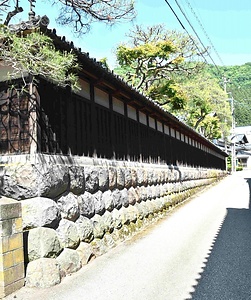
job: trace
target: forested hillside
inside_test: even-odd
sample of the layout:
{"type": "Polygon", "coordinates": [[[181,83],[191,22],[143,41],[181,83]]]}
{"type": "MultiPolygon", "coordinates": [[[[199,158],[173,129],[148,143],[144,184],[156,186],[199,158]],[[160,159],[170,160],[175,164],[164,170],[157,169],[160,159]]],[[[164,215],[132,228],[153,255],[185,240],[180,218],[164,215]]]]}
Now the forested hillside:
{"type": "MultiPolygon", "coordinates": [[[[208,74],[211,74],[212,78],[215,78],[222,90],[226,89],[229,99],[229,107],[231,97],[233,97],[235,121],[236,126],[251,126],[251,62],[243,65],[229,66],[222,66],[206,65],[199,82],[206,84],[210,87],[212,87],[212,82],[208,82],[208,74]]],[[[196,102],[192,104],[188,102],[186,107],[177,111],[173,110],[169,107],[166,108],[179,117],[182,113],[182,112],[186,113],[190,110],[195,111],[196,102]]],[[[194,79],[189,76],[186,81],[183,76],[180,74],[175,78],[175,82],[179,81],[177,77],[181,76],[180,77],[184,85],[185,80],[189,85],[190,81],[191,88],[195,83],[194,79]]],[[[129,70],[122,69],[117,68],[116,70],[120,75],[129,70]]],[[[203,98],[203,93],[206,94],[209,92],[201,90],[202,93],[201,98],[203,98]]],[[[195,91],[202,88],[199,87],[194,86],[195,91]]],[[[196,127],[194,125],[188,122],[189,126],[196,127]]],[[[228,125],[231,122],[228,116],[228,125]]],[[[208,126],[212,128],[212,123],[208,126]]],[[[199,103],[199,107],[201,108],[201,103],[199,103]]],[[[219,105],[217,111],[219,114],[219,105]]],[[[207,101],[206,96],[205,99],[207,101]]]]}
{"type": "MultiPolygon", "coordinates": [[[[251,62],[240,66],[226,66],[222,67],[218,66],[218,71],[215,66],[209,66],[208,70],[216,76],[223,87],[223,83],[224,81],[223,77],[225,77],[227,82],[226,87],[227,92],[232,94],[234,100],[234,109],[236,124],[236,126],[247,126],[251,125],[251,62]]],[[[231,94],[228,94],[230,98],[231,94]]]]}

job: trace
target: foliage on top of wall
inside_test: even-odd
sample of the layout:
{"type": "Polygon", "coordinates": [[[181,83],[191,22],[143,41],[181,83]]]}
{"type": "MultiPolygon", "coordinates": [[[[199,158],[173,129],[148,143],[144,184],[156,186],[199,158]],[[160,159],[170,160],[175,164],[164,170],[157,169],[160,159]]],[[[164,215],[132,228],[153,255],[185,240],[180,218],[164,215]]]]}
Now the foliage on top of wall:
{"type": "Polygon", "coordinates": [[[78,89],[78,80],[77,71],[79,67],[77,61],[77,59],[74,53],[62,52],[56,50],[52,39],[37,30],[32,31],[28,34],[25,35],[24,33],[18,34],[12,32],[5,26],[0,26],[0,58],[11,70],[8,75],[9,79],[20,77],[24,78],[28,75],[34,76],[39,75],[49,79],[61,86],[65,86],[69,85],[74,89],[78,89]]]}

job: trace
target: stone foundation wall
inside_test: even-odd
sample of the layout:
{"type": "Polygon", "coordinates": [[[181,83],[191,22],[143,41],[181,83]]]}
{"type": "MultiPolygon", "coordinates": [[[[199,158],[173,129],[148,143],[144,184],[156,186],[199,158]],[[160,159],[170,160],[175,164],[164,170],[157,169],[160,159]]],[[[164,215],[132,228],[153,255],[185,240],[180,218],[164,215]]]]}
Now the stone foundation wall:
{"type": "Polygon", "coordinates": [[[59,283],[64,276],[78,270],[93,258],[102,254],[166,214],[173,207],[193,194],[199,189],[216,181],[226,175],[224,171],[181,167],[180,168],[163,165],[124,162],[99,159],[37,154],[37,155],[3,156],[0,163],[0,195],[21,201],[22,207],[22,213],[25,251],[26,275],[26,286],[47,287],[59,283]]]}

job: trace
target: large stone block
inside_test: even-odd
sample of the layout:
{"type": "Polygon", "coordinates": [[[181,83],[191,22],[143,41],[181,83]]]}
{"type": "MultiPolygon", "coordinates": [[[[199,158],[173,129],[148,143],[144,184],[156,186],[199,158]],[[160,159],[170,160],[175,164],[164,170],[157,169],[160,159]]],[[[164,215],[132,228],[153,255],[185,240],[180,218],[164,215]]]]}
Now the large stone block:
{"type": "Polygon", "coordinates": [[[43,227],[43,226],[55,228],[58,224],[60,219],[61,218],[59,209],[56,203],[52,200],[48,198],[40,197],[36,197],[34,198],[23,200],[21,201],[22,209],[23,227],[24,229],[28,229],[38,227],[43,227]]]}
{"type": "Polygon", "coordinates": [[[150,185],[154,184],[154,170],[152,168],[148,168],[147,170],[148,178],[148,184],[150,185]]]}
{"type": "Polygon", "coordinates": [[[138,183],[137,172],[135,168],[131,168],[131,172],[132,186],[135,187],[136,187],[138,183]]]}
{"type": "Polygon", "coordinates": [[[125,168],[124,172],[125,180],[125,186],[126,188],[130,188],[132,185],[132,178],[131,169],[129,168],[125,168]]]}
{"type": "Polygon", "coordinates": [[[160,191],[159,197],[164,197],[166,194],[166,185],[165,184],[161,184],[159,187],[159,193],[160,191]]]}
{"type": "Polygon", "coordinates": [[[149,212],[149,214],[153,214],[154,212],[154,203],[153,205],[154,201],[147,200],[145,203],[146,203],[146,206],[149,212]]]}
{"type": "Polygon", "coordinates": [[[151,187],[150,185],[146,187],[147,193],[147,198],[148,200],[152,199],[152,185],[151,187]]]}
{"type": "Polygon", "coordinates": [[[144,185],[146,180],[145,172],[144,168],[140,167],[137,169],[137,173],[138,185],[140,186],[144,185]]]}
{"type": "Polygon", "coordinates": [[[7,197],[13,198],[18,200],[28,198],[34,197],[38,195],[37,176],[36,172],[31,164],[27,163],[28,164],[20,164],[5,166],[4,171],[2,178],[2,183],[0,187],[0,195],[4,195],[7,197]]]}
{"type": "Polygon", "coordinates": [[[76,220],[75,224],[77,228],[79,236],[81,241],[85,242],[89,242],[94,239],[93,230],[93,224],[91,220],[85,217],[81,216],[76,220]]]}
{"type": "Polygon", "coordinates": [[[57,164],[53,164],[47,162],[47,163],[43,164],[43,163],[37,165],[37,177],[36,181],[38,192],[38,196],[42,196],[50,198],[55,198],[60,195],[62,194],[68,189],[69,185],[69,170],[67,166],[65,165],[57,164]]]}
{"type": "Polygon", "coordinates": [[[94,193],[98,190],[99,186],[99,169],[96,167],[86,167],[85,170],[85,189],[87,192],[94,193]]]}
{"type": "Polygon", "coordinates": [[[126,209],[127,211],[127,215],[130,223],[131,222],[136,222],[137,219],[139,214],[137,209],[136,206],[133,206],[129,205],[130,206],[126,209]]]}
{"type": "Polygon", "coordinates": [[[79,255],[81,262],[82,266],[87,264],[94,256],[94,254],[91,245],[89,243],[81,242],[79,246],[76,250],[79,255]]]}
{"type": "Polygon", "coordinates": [[[177,169],[173,169],[173,179],[175,182],[180,181],[180,174],[181,174],[179,170],[177,169]]]}
{"type": "Polygon", "coordinates": [[[95,238],[91,243],[91,245],[93,252],[96,257],[102,255],[107,252],[108,249],[106,245],[105,244],[104,239],[95,238]]]}
{"type": "Polygon", "coordinates": [[[135,188],[131,187],[130,189],[129,187],[128,194],[128,198],[129,204],[133,205],[137,202],[138,198],[138,196],[135,190],[135,188]]]}
{"type": "Polygon", "coordinates": [[[145,186],[141,186],[140,189],[140,197],[141,201],[146,201],[147,199],[147,188],[145,186]]]}
{"type": "Polygon", "coordinates": [[[115,208],[120,209],[122,207],[121,196],[121,191],[117,189],[116,189],[112,191],[113,203],[115,208]]]}
{"type": "Polygon", "coordinates": [[[148,200],[145,202],[141,202],[141,206],[142,210],[141,213],[143,214],[144,218],[148,217],[150,213],[150,210],[146,203],[146,202],[150,201],[148,200]]]}
{"type": "Polygon", "coordinates": [[[121,202],[124,207],[128,207],[129,205],[129,194],[127,189],[125,187],[122,191],[121,189],[121,195],[120,193],[121,197],[121,202]]]}
{"type": "Polygon", "coordinates": [[[160,171],[160,182],[158,183],[163,184],[165,183],[165,170],[163,169],[161,170],[160,171]]]}
{"type": "Polygon", "coordinates": [[[122,225],[127,224],[129,224],[131,220],[130,217],[130,213],[129,208],[122,207],[119,211],[120,214],[119,215],[120,220],[122,224],[122,225]]]}
{"type": "Polygon", "coordinates": [[[114,204],[113,200],[112,193],[109,189],[108,191],[105,191],[102,196],[104,203],[106,211],[107,210],[111,212],[114,208],[114,204]]]}
{"type": "Polygon", "coordinates": [[[102,217],[102,219],[104,226],[105,232],[110,232],[112,231],[114,227],[112,213],[108,211],[106,211],[102,217]]]}
{"type": "Polygon", "coordinates": [[[104,244],[107,250],[108,250],[116,246],[116,242],[113,238],[113,235],[109,233],[106,233],[104,237],[103,238],[104,244]]]}
{"type": "Polygon", "coordinates": [[[58,256],[59,254],[63,249],[55,230],[51,229],[52,228],[38,227],[40,228],[35,228],[30,230],[28,233],[28,257],[29,261],[32,261],[41,258],[54,258],[58,256]]]}
{"type": "Polygon", "coordinates": [[[95,213],[101,215],[105,212],[105,203],[102,196],[102,192],[100,191],[99,191],[94,194],[93,195],[94,205],[95,213]]]}
{"type": "Polygon", "coordinates": [[[121,214],[121,210],[115,209],[111,212],[113,221],[113,227],[116,229],[120,229],[122,227],[121,214]]]}
{"type": "Polygon", "coordinates": [[[112,189],[116,188],[117,184],[117,171],[115,167],[109,167],[108,172],[109,170],[109,189],[114,190],[112,189]]]}
{"type": "Polygon", "coordinates": [[[144,211],[144,202],[140,202],[142,203],[136,203],[135,206],[137,209],[137,214],[139,219],[142,220],[144,217],[145,216],[144,211]]]}
{"type": "Polygon", "coordinates": [[[159,198],[157,198],[152,201],[154,212],[155,213],[157,213],[161,211],[162,209],[162,203],[159,198]]]}
{"type": "Polygon", "coordinates": [[[86,192],[82,195],[78,196],[78,201],[80,210],[80,214],[89,218],[93,217],[95,213],[94,199],[92,194],[88,192],[86,192]]]}
{"type": "Polygon", "coordinates": [[[80,215],[80,211],[79,207],[78,200],[77,196],[72,193],[70,193],[68,194],[63,196],[58,199],[57,204],[61,213],[62,218],[63,218],[67,219],[71,221],[75,221],[79,216],[80,215]]]}
{"type": "Polygon", "coordinates": [[[161,185],[159,184],[158,183],[155,187],[155,192],[156,198],[159,198],[161,194],[161,185]]]}
{"type": "Polygon", "coordinates": [[[77,227],[75,223],[66,219],[62,219],[59,224],[58,228],[56,230],[58,236],[61,244],[64,248],[71,248],[75,249],[78,247],[80,240],[77,227]]]}
{"type": "Polygon", "coordinates": [[[80,166],[70,166],[69,169],[70,190],[73,193],[77,195],[79,195],[83,193],[85,189],[85,182],[84,167],[80,166]]]}
{"type": "Polygon", "coordinates": [[[2,178],[2,184],[0,188],[0,195],[5,195],[5,196],[19,200],[41,196],[43,197],[54,198],[61,194],[65,192],[69,186],[69,172],[68,167],[57,162],[52,163],[48,161],[39,161],[39,160],[34,163],[28,161],[24,163],[19,163],[11,165],[5,166],[4,171],[2,178]]]}
{"type": "Polygon", "coordinates": [[[61,254],[56,259],[58,263],[59,263],[61,276],[65,276],[69,274],[73,273],[79,270],[82,266],[80,257],[78,252],[74,250],[65,248],[61,254]]]}
{"type": "Polygon", "coordinates": [[[100,168],[98,174],[99,184],[99,188],[101,191],[105,191],[108,190],[109,186],[109,173],[107,168],[100,168]]]}
{"type": "Polygon", "coordinates": [[[50,258],[40,258],[29,263],[27,267],[26,276],[26,286],[29,287],[47,288],[55,285],[60,283],[61,281],[60,269],[59,264],[56,259],[50,258]]]}
{"type": "Polygon", "coordinates": [[[98,238],[100,239],[104,236],[106,228],[106,224],[105,226],[103,219],[100,215],[95,214],[95,215],[91,220],[93,224],[93,230],[94,238],[98,238]]]}
{"type": "Polygon", "coordinates": [[[138,186],[136,187],[135,188],[136,198],[136,202],[140,203],[142,201],[141,196],[141,190],[139,186],[138,186]]]}
{"type": "Polygon", "coordinates": [[[117,171],[117,188],[119,189],[123,189],[125,185],[125,179],[124,168],[118,168],[117,171]]]}

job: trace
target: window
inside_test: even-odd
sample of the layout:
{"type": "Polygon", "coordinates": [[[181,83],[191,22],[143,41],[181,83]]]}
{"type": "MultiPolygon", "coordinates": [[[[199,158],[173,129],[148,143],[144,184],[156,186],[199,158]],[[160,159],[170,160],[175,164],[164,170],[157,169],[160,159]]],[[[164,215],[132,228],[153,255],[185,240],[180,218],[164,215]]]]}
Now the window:
{"type": "Polygon", "coordinates": [[[140,112],[139,113],[139,122],[145,125],[147,125],[147,117],[144,113],[140,112]]]}
{"type": "Polygon", "coordinates": [[[155,119],[154,119],[150,117],[149,118],[149,127],[154,128],[152,129],[156,129],[155,123],[155,119]]]}
{"type": "Polygon", "coordinates": [[[127,108],[128,116],[129,118],[134,120],[137,121],[137,116],[136,109],[128,105],[127,108]]]}
{"type": "Polygon", "coordinates": [[[157,121],[157,130],[161,132],[163,132],[163,127],[161,122],[157,121]]]}
{"type": "Polygon", "coordinates": [[[123,115],[124,115],[124,102],[116,98],[113,98],[113,109],[114,111],[123,115]]]}
{"type": "Polygon", "coordinates": [[[81,96],[89,100],[90,100],[90,84],[87,82],[81,79],[79,81],[80,87],[80,91],[79,89],[76,93],[81,96]]]}
{"type": "Polygon", "coordinates": [[[94,91],[94,100],[96,103],[101,105],[107,108],[109,108],[109,97],[108,93],[105,92],[97,88],[95,88],[94,91]]]}

